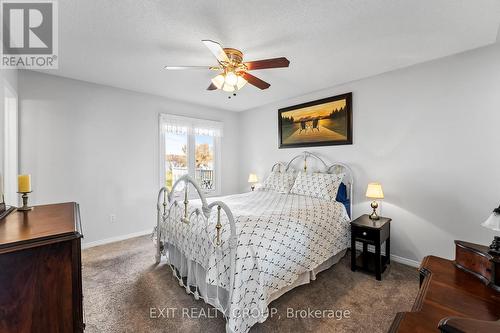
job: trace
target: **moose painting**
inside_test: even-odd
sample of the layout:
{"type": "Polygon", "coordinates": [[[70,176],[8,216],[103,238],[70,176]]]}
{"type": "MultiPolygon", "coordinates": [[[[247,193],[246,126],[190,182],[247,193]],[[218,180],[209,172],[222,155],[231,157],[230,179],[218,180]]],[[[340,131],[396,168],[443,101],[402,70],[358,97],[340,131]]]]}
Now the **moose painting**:
{"type": "Polygon", "coordinates": [[[279,148],[305,147],[331,145],[343,145],[352,144],[352,93],[348,93],[281,109],[278,111],[279,119],[279,148]]]}

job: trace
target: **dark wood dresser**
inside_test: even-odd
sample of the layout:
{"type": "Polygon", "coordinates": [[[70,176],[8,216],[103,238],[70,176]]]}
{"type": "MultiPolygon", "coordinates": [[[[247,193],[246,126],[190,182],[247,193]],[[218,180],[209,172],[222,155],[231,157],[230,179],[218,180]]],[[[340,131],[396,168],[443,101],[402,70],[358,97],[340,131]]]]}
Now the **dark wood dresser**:
{"type": "Polygon", "coordinates": [[[496,258],[489,255],[487,247],[460,241],[455,241],[456,247],[456,259],[453,261],[433,256],[425,257],[420,267],[421,281],[420,289],[411,312],[402,312],[397,314],[388,332],[418,333],[423,332],[469,333],[487,333],[500,332],[500,291],[497,286],[500,281],[496,275],[498,268],[496,258]]]}
{"type": "Polygon", "coordinates": [[[0,222],[0,333],[13,332],[18,333],[27,332],[80,332],[84,331],[83,314],[81,268],[81,245],[80,241],[82,236],[78,203],[64,203],[50,205],[36,206],[31,212],[13,212],[0,222]]]}

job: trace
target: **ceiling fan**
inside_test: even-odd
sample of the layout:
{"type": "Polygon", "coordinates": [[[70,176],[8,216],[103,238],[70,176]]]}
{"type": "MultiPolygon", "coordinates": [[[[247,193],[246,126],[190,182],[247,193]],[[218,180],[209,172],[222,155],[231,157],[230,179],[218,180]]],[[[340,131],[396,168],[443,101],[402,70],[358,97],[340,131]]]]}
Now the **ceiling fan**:
{"type": "Polygon", "coordinates": [[[243,62],[243,53],[239,50],[232,48],[224,48],[217,42],[210,40],[201,40],[205,45],[217,59],[219,65],[213,66],[165,66],[165,69],[170,70],[199,69],[203,69],[217,71],[221,71],[218,75],[211,79],[212,82],[206,90],[214,90],[221,89],[224,91],[232,93],[241,89],[247,82],[257,87],[262,90],[269,88],[270,84],[247,72],[253,70],[268,69],[273,68],[288,67],[290,62],[284,57],[260,60],[247,62],[243,62]]]}

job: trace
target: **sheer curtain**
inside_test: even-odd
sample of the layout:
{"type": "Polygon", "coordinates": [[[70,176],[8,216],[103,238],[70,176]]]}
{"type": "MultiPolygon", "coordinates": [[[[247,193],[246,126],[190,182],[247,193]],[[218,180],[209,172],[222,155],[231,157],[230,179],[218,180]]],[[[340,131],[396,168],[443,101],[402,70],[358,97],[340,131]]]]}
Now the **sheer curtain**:
{"type": "Polygon", "coordinates": [[[167,133],[183,134],[194,135],[200,135],[216,137],[223,137],[223,122],[200,119],[168,114],[161,114],[160,119],[163,129],[167,133]]]}

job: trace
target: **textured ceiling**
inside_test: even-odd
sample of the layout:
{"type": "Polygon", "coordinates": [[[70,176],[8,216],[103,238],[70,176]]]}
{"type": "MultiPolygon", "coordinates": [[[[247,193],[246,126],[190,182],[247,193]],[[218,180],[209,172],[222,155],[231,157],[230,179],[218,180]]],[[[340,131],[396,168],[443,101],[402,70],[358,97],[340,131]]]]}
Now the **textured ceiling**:
{"type": "Polygon", "coordinates": [[[48,73],[167,97],[228,110],[240,111],[354,80],[486,45],[496,41],[500,20],[500,0],[390,0],[280,1],[122,0],[59,0],[59,70],[48,73]],[[246,61],[285,56],[291,61],[290,68],[254,71],[253,74],[272,84],[265,92],[250,86],[244,87],[235,98],[229,100],[226,93],[206,90],[214,73],[201,71],[164,71],[163,65],[215,65],[214,58],[201,42],[202,38],[219,41],[223,46],[238,48],[244,52],[246,61]]]}

